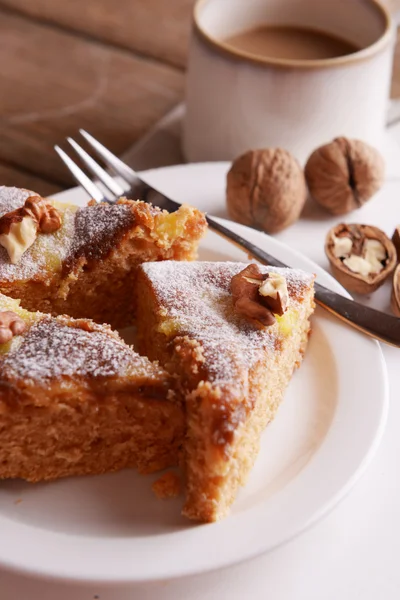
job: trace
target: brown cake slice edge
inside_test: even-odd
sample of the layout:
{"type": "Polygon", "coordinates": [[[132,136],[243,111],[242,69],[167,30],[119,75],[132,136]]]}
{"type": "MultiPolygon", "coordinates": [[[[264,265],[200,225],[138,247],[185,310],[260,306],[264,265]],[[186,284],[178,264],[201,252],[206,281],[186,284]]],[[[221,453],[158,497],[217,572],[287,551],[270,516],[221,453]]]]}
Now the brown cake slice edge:
{"type": "Polygon", "coordinates": [[[294,371],[301,363],[307,343],[310,326],[309,319],[314,309],[313,276],[297,270],[261,267],[262,272],[277,271],[286,278],[289,295],[289,309],[274,325],[261,329],[234,312],[230,284],[232,277],[247,267],[239,263],[214,263],[208,262],[182,263],[167,261],[162,263],[148,263],[141,266],[138,271],[137,286],[139,349],[152,359],[158,359],[163,366],[177,378],[185,400],[186,430],[183,459],[186,479],[186,495],[183,513],[190,518],[205,522],[216,521],[226,515],[240,488],[246,481],[259,451],[261,433],[275,415],[294,371]]]}
{"type": "MultiPolygon", "coordinates": [[[[129,326],[133,320],[132,296],[136,270],[139,264],[147,261],[174,260],[191,260],[196,258],[198,243],[207,230],[205,215],[193,207],[184,204],[173,214],[141,201],[134,201],[123,198],[113,204],[91,202],[84,207],[54,201],[54,208],[58,211],[61,221],[61,228],[51,233],[38,233],[34,242],[23,254],[17,264],[12,264],[6,249],[0,245],[0,292],[21,301],[21,305],[28,310],[58,315],[67,314],[75,318],[86,318],[118,328],[129,326]]],[[[0,185],[0,218],[5,218],[15,210],[21,209],[29,198],[38,196],[32,191],[0,185]]]]}
{"type": "Polygon", "coordinates": [[[26,326],[25,331],[0,347],[0,478],[21,478],[34,482],[69,476],[105,473],[128,467],[135,467],[142,473],[149,473],[177,464],[185,429],[184,416],[181,403],[174,391],[172,377],[160,366],[137,354],[106,326],[101,326],[89,321],[31,313],[19,307],[18,301],[0,295],[0,311],[12,311],[22,319],[26,326]]]}

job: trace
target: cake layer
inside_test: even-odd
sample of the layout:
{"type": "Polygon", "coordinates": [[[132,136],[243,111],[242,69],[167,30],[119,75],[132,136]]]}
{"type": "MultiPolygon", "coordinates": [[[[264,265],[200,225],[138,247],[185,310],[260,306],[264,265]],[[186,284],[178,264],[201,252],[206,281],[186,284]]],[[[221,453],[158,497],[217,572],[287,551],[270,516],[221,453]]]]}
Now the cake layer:
{"type": "MultiPolygon", "coordinates": [[[[114,205],[91,203],[85,208],[54,203],[62,218],[61,228],[52,234],[39,234],[33,245],[25,252],[18,264],[12,264],[6,250],[0,246],[0,292],[9,296],[20,299],[23,307],[29,310],[38,310],[55,315],[67,314],[76,318],[89,318],[101,323],[106,322],[115,327],[123,327],[132,323],[132,309],[133,284],[137,267],[142,262],[170,259],[179,260],[191,260],[196,257],[198,242],[205,232],[206,226],[204,215],[197,210],[188,206],[182,206],[176,213],[170,214],[143,202],[122,199],[114,205]]],[[[2,186],[0,190],[0,217],[22,206],[34,192],[2,186]]]]}
{"type": "Polygon", "coordinates": [[[137,354],[106,326],[101,326],[87,320],[74,320],[68,317],[53,317],[20,309],[18,301],[0,295],[0,319],[4,311],[12,311],[24,321],[27,330],[0,346],[0,478],[23,478],[29,481],[39,481],[74,475],[103,473],[133,466],[144,474],[177,464],[185,428],[182,406],[173,390],[174,386],[171,376],[157,364],[137,354]]]}
{"type": "Polygon", "coordinates": [[[256,327],[252,322],[236,314],[230,288],[232,277],[242,271],[247,265],[236,263],[181,263],[169,261],[161,263],[145,264],[139,268],[137,282],[139,349],[151,358],[160,360],[167,370],[178,378],[185,401],[187,432],[185,442],[186,498],[184,513],[191,518],[203,521],[214,521],[226,515],[240,485],[244,484],[257,455],[261,432],[275,415],[293,371],[301,362],[310,328],[309,319],[314,307],[313,296],[313,276],[297,270],[260,267],[263,274],[272,271],[280,273],[286,279],[289,298],[289,309],[273,325],[263,328],[256,327]]]}

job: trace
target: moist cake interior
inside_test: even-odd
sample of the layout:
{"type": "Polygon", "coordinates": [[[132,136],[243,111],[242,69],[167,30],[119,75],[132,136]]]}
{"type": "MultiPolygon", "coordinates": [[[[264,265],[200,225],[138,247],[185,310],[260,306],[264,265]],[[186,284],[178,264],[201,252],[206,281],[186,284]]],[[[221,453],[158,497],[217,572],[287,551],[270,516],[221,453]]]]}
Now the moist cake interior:
{"type": "Polygon", "coordinates": [[[140,356],[107,326],[102,326],[90,321],[32,313],[20,308],[18,301],[0,295],[0,310],[11,310],[23,319],[28,329],[7,344],[1,344],[0,370],[0,478],[22,478],[33,482],[75,475],[106,473],[128,467],[134,467],[144,474],[177,464],[184,433],[184,415],[170,375],[156,363],[140,356]]]}

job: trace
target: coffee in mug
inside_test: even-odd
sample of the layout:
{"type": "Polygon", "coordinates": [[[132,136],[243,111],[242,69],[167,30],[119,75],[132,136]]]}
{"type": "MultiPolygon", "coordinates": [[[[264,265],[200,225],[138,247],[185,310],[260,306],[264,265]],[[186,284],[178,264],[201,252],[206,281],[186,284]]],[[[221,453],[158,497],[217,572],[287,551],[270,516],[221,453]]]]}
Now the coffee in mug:
{"type": "Polygon", "coordinates": [[[378,148],[383,142],[391,78],[395,31],[394,22],[381,0],[245,0],[198,0],[194,10],[194,21],[186,83],[186,113],[183,130],[183,150],[186,160],[193,162],[220,160],[232,160],[249,149],[271,147],[281,147],[291,152],[303,164],[315,148],[341,136],[361,139],[378,148]]]}
{"type": "Polygon", "coordinates": [[[327,59],[344,56],[356,52],[361,49],[351,42],[323,31],[303,27],[287,26],[272,26],[264,25],[247,30],[228,37],[224,41],[227,45],[249,54],[280,59],[295,59],[306,60],[327,59]]]}

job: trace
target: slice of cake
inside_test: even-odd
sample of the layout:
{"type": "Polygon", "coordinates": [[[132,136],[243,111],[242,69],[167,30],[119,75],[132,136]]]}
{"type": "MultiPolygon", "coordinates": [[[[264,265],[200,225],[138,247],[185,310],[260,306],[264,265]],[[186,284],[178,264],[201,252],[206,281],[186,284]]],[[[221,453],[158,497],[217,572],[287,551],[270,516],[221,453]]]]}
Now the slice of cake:
{"type": "Polygon", "coordinates": [[[32,482],[74,475],[103,473],[133,466],[144,474],[178,464],[178,457],[185,430],[185,424],[182,406],[174,392],[172,377],[158,365],[137,354],[106,326],[99,325],[87,320],[74,320],[68,317],[54,317],[21,309],[18,302],[0,294],[0,478],[22,478],[32,482]]]}
{"type": "Polygon", "coordinates": [[[214,521],[226,515],[241,485],[245,483],[259,450],[261,432],[275,415],[294,370],[301,362],[310,330],[309,318],[314,309],[313,290],[314,277],[301,271],[223,262],[217,263],[207,262],[183,263],[169,261],[161,263],[145,263],[138,269],[137,286],[139,349],[152,359],[158,359],[167,370],[178,378],[185,401],[187,431],[184,447],[184,465],[186,473],[186,496],[184,515],[202,521],[214,521]]]}
{"type": "Polygon", "coordinates": [[[89,203],[85,208],[43,200],[32,191],[2,186],[0,192],[0,292],[20,300],[23,307],[30,310],[88,318],[100,323],[106,322],[115,327],[123,327],[131,324],[133,316],[132,309],[133,286],[137,267],[141,262],[169,260],[191,260],[196,257],[198,243],[206,230],[205,217],[199,210],[184,205],[172,215],[143,202],[123,199],[114,205],[89,203]]]}

